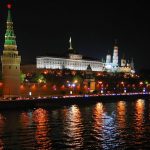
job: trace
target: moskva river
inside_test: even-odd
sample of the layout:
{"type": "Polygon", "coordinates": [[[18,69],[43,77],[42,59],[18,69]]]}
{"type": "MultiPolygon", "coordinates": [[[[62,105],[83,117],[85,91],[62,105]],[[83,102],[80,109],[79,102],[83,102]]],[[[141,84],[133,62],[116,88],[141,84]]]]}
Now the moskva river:
{"type": "Polygon", "coordinates": [[[130,101],[119,100],[115,102],[98,102],[94,104],[78,105],[63,106],[55,108],[52,107],[44,109],[45,108],[36,108],[28,110],[0,110],[0,150],[6,149],[7,150],[48,150],[53,149],[60,150],[89,149],[93,150],[114,149],[120,150],[125,149],[150,149],[150,100],[138,99],[130,101]]]}

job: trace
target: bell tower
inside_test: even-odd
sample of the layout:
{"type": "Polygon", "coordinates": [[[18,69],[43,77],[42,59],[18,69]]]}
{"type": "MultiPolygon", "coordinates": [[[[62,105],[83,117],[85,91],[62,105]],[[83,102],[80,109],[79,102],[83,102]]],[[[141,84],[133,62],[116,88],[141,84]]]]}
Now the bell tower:
{"type": "Polygon", "coordinates": [[[9,4],[7,5],[8,11],[7,22],[7,26],[5,36],[5,40],[3,53],[1,57],[2,67],[2,78],[4,86],[3,91],[3,97],[6,98],[18,97],[20,94],[20,70],[21,56],[18,55],[18,52],[16,42],[16,37],[14,33],[13,26],[13,24],[11,16],[11,5],[9,4]]]}
{"type": "Polygon", "coordinates": [[[115,39],[115,42],[113,54],[113,66],[116,67],[118,66],[118,50],[117,41],[115,39]]]}

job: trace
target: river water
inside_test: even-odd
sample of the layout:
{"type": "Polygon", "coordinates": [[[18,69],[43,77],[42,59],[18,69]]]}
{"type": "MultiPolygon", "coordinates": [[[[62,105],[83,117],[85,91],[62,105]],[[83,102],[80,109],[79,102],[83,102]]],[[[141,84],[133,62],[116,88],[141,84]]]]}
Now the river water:
{"type": "Polygon", "coordinates": [[[24,149],[30,150],[34,149],[39,150],[45,150],[54,149],[59,150],[64,149],[68,150],[81,149],[89,149],[93,150],[98,149],[98,150],[103,149],[150,149],[150,100],[138,99],[133,101],[129,101],[119,100],[115,102],[98,102],[94,104],[80,105],[75,105],[65,106],[54,108],[52,107],[44,109],[45,108],[36,108],[28,110],[8,110],[4,111],[0,110],[0,150],[5,149],[20,150],[24,149]]]}

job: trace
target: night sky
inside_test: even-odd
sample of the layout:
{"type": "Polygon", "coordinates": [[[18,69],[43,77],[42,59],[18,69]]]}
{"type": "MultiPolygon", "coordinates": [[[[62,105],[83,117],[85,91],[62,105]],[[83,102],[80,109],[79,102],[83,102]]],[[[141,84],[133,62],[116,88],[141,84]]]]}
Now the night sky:
{"type": "MultiPolygon", "coordinates": [[[[150,20],[150,11],[148,2],[140,2],[135,0],[125,1],[110,1],[104,0],[98,1],[94,3],[94,1],[87,2],[70,1],[67,2],[55,0],[42,0],[35,1],[29,2],[32,0],[12,0],[13,6],[12,11],[14,26],[15,33],[17,38],[18,49],[22,57],[22,64],[35,63],[36,57],[37,56],[45,55],[47,53],[54,53],[58,54],[67,51],[69,45],[68,43],[70,35],[72,38],[73,47],[80,53],[84,55],[89,56],[100,59],[104,58],[108,51],[113,52],[113,48],[114,40],[117,39],[119,47],[119,55],[121,58],[124,53],[127,58],[134,58],[136,70],[138,70],[142,68],[146,68],[150,69],[150,20]]],[[[6,24],[7,10],[6,5],[8,1],[6,0],[0,0],[0,53],[2,54],[4,39],[5,28],[6,24]]]]}

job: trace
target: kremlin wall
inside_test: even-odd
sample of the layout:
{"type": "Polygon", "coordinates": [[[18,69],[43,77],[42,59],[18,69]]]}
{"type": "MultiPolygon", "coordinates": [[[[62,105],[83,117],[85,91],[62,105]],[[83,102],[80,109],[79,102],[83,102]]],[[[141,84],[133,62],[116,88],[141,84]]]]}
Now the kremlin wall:
{"type": "Polygon", "coordinates": [[[20,66],[21,62],[21,57],[19,54],[16,43],[16,37],[14,33],[13,27],[13,23],[11,15],[11,6],[12,5],[8,4],[8,13],[6,25],[5,41],[4,46],[3,53],[1,57],[2,71],[2,81],[1,83],[2,97],[6,98],[11,97],[21,97],[19,96],[25,97],[29,96],[30,97],[36,97],[60,94],[79,94],[92,92],[101,89],[101,93],[103,93],[104,86],[109,87],[106,83],[103,83],[99,80],[106,74],[120,73],[124,73],[128,75],[132,75],[135,73],[133,59],[131,62],[127,62],[123,57],[121,60],[121,64],[119,64],[119,60],[118,55],[119,49],[116,42],[114,45],[113,55],[109,54],[106,55],[106,60],[102,61],[95,59],[83,56],[84,55],[78,53],[73,49],[72,45],[71,36],[69,42],[69,47],[65,55],[59,56],[38,56],[36,59],[36,64],[20,66]],[[22,81],[21,78],[21,74],[22,76],[22,81]]]}

